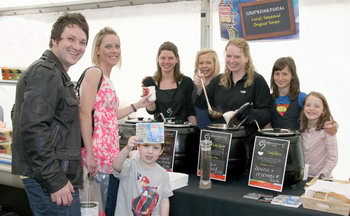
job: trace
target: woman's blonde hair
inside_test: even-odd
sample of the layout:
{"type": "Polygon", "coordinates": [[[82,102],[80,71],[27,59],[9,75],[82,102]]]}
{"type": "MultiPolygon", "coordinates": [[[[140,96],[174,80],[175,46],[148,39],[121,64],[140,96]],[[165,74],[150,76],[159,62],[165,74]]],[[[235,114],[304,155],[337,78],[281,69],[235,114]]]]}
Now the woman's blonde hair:
{"type": "Polygon", "coordinates": [[[320,130],[323,128],[326,121],[333,121],[333,117],[332,117],[329,106],[326,99],[323,94],[322,94],[318,92],[310,92],[304,100],[303,103],[303,107],[300,116],[300,122],[301,120],[300,128],[300,132],[303,132],[307,130],[308,128],[308,120],[305,114],[304,115],[304,110],[306,101],[309,96],[313,96],[318,98],[322,101],[323,107],[323,111],[316,124],[316,130],[320,130]]]}
{"type": "Polygon", "coordinates": [[[203,55],[210,54],[211,54],[212,57],[214,62],[214,70],[213,77],[215,77],[218,73],[219,75],[220,70],[220,66],[219,61],[217,55],[217,54],[214,50],[210,49],[205,49],[198,51],[195,60],[195,66],[194,73],[196,73],[198,69],[199,61],[199,57],[203,55]]]}
{"type": "MultiPolygon", "coordinates": [[[[247,79],[244,84],[245,89],[246,88],[253,84],[254,80],[254,70],[255,70],[251,57],[250,53],[249,46],[246,40],[242,38],[234,38],[230,40],[229,41],[225,47],[225,51],[227,51],[227,48],[232,45],[242,49],[243,50],[243,54],[248,58],[248,60],[245,66],[245,71],[247,74],[247,79]]],[[[226,64],[225,66],[225,70],[220,80],[220,85],[224,86],[226,88],[230,88],[232,83],[232,73],[228,68],[226,64]]]]}
{"type": "MultiPolygon", "coordinates": [[[[107,35],[115,35],[119,40],[120,42],[120,39],[117,33],[110,27],[104,27],[97,33],[93,41],[91,56],[92,62],[95,65],[100,65],[100,60],[97,54],[97,50],[101,45],[103,38],[107,35]]],[[[121,57],[120,55],[120,60],[118,64],[118,67],[122,66],[121,65],[121,57]]]]}

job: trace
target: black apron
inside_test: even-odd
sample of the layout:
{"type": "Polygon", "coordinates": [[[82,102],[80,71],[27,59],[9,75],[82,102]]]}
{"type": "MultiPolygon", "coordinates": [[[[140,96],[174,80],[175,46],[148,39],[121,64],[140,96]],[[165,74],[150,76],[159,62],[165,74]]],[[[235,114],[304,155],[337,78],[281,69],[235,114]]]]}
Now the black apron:
{"type": "Polygon", "coordinates": [[[182,90],[177,87],[179,87],[179,83],[177,81],[175,89],[163,90],[162,91],[159,87],[159,82],[156,87],[156,91],[157,101],[156,99],[157,112],[163,114],[166,120],[180,120],[187,121],[187,116],[185,100],[185,96],[182,90]]]}

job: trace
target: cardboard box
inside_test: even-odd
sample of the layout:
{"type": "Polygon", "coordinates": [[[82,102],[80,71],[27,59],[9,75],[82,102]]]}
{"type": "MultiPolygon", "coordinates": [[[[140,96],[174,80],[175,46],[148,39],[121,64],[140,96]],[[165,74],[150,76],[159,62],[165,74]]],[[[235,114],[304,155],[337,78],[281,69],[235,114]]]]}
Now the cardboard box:
{"type": "Polygon", "coordinates": [[[175,172],[167,172],[169,173],[170,183],[172,190],[175,190],[188,185],[188,174],[175,172]]]}
{"type": "Polygon", "coordinates": [[[333,202],[325,200],[313,198],[311,197],[305,197],[305,194],[301,196],[302,204],[304,208],[309,209],[325,212],[342,215],[348,216],[350,212],[350,204],[341,203],[337,202],[333,202]]]}
{"type": "MultiPolygon", "coordinates": [[[[325,195],[323,199],[321,198],[315,198],[312,193],[316,192],[312,191],[306,189],[306,193],[301,196],[302,204],[304,208],[309,209],[325,212],[342,215],[348,216],[350,213],[350,205],[349,200],[341,202],[341,201],[328,200],[326,195],[328,194],[324,193],[325,195]]],[[[349,181],[337,180],[333,179],[332,182],[334,182],[342,184],[346,184],[347,187],[349,183],[349,181]]],[[[327,193],[330,194],[332,193],[327,193]]]]}

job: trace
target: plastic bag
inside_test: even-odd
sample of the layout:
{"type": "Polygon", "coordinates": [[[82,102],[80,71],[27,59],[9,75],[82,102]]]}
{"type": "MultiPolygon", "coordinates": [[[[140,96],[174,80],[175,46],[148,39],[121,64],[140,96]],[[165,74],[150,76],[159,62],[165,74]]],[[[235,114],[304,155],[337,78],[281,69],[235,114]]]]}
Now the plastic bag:
{"type": "Polygon", "coordinates": [[[84,189],[79,190],[80,195],[81,211],[81,215],[84,216],[105,216],[104,206],[102,200],[101,185],[95,180],[94,176],[90,176],[90,175],[84,168],[84,181],[83,185],[84,189]]]}
{"type": "Polygon", "coordinates": [[[106,202],[108,190],[109,176],[109,174],[105,174],[101,172],[97,172],[95,176],[94,177],[95,181],[99,184],[100,184],[101,192],[102,196],[102,200],[103,206],[106,206],[106,202]]]}

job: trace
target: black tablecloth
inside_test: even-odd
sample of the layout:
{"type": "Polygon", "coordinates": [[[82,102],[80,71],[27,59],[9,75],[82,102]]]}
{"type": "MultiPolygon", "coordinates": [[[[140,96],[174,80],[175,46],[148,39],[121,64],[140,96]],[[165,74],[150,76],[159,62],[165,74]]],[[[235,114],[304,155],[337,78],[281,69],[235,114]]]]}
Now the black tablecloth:
{"type": "Polygon", "coordinates": [[[297,216],[301,215],[318,216],[334,215],[332,214],[306,209],[302,208],[302,204],[299,208],[280,206],[249,199],[243,198],[244,195],[248,193],[258,193],[271,194],[275,196],[279,194],[296,195],[301,196],[304,192],[304,186],[306,181],[300,181],[296,184],[292,186],[284,186],[282,193],[258,188],[248,186],[248,173],[244,173],[238,180],[230,179],[227,182],[223,182],[212,180],[212,189],[207,190],[199,189],[199,177],[192,174],[189,177],[189,185],[180,189],[174,190],[174,196],[170,198],[171,207],[170,205],[171,216],[224,216],[228,215],[251,216],[257,215],[262,216],[270,216],[274,215],[279,216],[297,216]]]}

